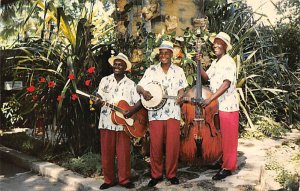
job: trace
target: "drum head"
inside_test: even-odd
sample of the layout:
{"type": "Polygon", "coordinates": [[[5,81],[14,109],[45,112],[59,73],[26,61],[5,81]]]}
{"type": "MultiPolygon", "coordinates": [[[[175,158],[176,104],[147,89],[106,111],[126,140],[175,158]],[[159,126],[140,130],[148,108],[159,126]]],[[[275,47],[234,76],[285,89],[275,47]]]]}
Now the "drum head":
{"type": "Polygon", "coordinates": [[[148,83],[144,88],[144,90],[148,91],[152,94],[153,98],[151,100],[147,101],[145,100],[143,96],[141,96],[141,100],[144,107],[149,110],[155,110],[160,109],[156,107],[159,106],[161,106],[161,102],[166,101],[163,98],[163,91],[161,87],[158,83],[148,83]]]}

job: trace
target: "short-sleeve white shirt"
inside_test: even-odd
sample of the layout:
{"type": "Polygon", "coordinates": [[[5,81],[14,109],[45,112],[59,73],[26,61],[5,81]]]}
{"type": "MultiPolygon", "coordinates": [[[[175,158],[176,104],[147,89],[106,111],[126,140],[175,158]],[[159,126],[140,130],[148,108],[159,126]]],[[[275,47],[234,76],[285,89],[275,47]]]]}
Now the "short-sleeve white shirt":
{"type": "MultiPolygon", "coordinates": [[[[118,82],[117,81],[114,76],[114,74],[110,75],[102,78],[99,85],[98,91],[97,93],[102,97],[103,101],[104,101],[110,104],[117,104],[120,100],[124,100],[131,106],[132,106],[140,100],[140,97],[136,90],[136,84],[130,79],[126,76],[118,82]]],[[[111,118],[112,110],[111,108],[107,106],[103,106],[101,109],[99,123],[98,129],[107,129],[117,131],[123,131],[123,126],[121,125],[117,125],[113,123],[111,118]]]]}
{"type": "MultiPolygon", "coordinates": [[[[188,86],[186,78],[183,69],[176,65],[172,63],[169,68],[167,73],[164,73],[163,68],[162,70],[161,65],[160,63],[156,65],[151,65],[145,72],[143,76],[143,77],[138,84],[139,85],[143,87],[149,83],[154,82],[159,82],[164,87],[166,91],[169,96],[177,96],[180,89],[185,88],[188,86]]],[[[173,118],[179,120],[181,119],[181,110],[175,99],[167,99],[166,104],[160,109],[153,111],[148,110],[149,121],[156,120],[165,120],[173,118]]]]}
{"type": "Polygon", "coordinates": [[[236,82],[237,84],[236,75],[236,65],[233,59],[227,54],[226,54],[219,59],[221,60],[214,60],[211,65],[209,69],[207,70],[207,74],[209,78],[210,84],[210,88],[212,92],[216,92],[220,87],[224,80],[229,80],[231,83],[229,88],[218,98],[219,106],[219,110],[228,112],[237,111],[239,110],[239,96],[236,89],[236,82]]]}

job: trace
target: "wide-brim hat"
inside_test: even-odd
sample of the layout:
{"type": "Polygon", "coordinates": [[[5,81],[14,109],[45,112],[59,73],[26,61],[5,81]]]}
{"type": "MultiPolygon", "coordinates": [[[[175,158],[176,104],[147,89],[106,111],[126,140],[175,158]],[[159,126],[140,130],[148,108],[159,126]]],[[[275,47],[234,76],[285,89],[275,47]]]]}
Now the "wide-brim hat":
{"type": "Polygon", "coordinates": [[[114,60],[118,59],[123,60],[126,64],[127,66],[126,71],[130,70],[132,66],[132,63],[131,63],[126,55],[122,53],[120,53],[116,56],[110,57],[108,60],[108,61],[113,67],[114,61],[114,60]]]}
{"type": "Polygon", "coordinates": [[[174,47],[174,46],[172,42],[168,41],[163,41],[159,47],[159,49],[168,49],[172,51],[173,53],[174,47]]]}
{"type": "Polygon", "coordinates": [[[209,38],[209,40],[213,43],[216,38],[220,39],[227,44],[226,52],[227,50],[227,52],[232,49],[231,40],[230,36],[226,33],[224,32],[220,32],[216,35],[214,35],[209,38]]]}

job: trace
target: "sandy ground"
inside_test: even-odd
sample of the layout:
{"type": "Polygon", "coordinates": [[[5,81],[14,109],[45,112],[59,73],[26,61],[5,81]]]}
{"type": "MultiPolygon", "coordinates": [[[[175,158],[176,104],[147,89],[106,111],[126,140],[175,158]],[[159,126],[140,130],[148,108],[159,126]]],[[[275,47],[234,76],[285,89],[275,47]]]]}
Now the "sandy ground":
{"type": "Polygon", "coordinates": [[[140,177],[136,180],[137,190],[217,190],[228,190],[232,191],[251,190],[282,190],[285,184],[285,190],[292,190],[299,191],[300,159],[300,132],[297,130],[293,130],[281,139],[275,139],[265,138],[261,140],[253,139],[247,139],[243,138],[239,139],[238,154],[238,168],[232,175],[221,181],[213,181],[211,178],[218,170],[200,169],[183,166],[178,169],[178,177],[180,181],[180,185],[176,186],[171,185],[167,180],[161,182],[154,188],[148,188],[147,184],[149,180],[149,174],[148,170],[142,172],[144,176],[140,177]],[[294,175],[295,180],[291,181],[290,175],[294,175]],[[285,182],[281,186],[280,181],[285,182]]]}

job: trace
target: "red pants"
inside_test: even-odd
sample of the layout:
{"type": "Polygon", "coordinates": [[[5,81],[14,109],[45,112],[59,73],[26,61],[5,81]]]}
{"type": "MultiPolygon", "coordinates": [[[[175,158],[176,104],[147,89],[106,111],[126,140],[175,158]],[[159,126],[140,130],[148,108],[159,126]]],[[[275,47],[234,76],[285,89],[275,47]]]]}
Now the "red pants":
{"type": "Polygon", "coordinates": [[[231,112],[227,112],[219,111],[220,127],[222,138],[222,143],[223,155],[222,159],[223,161],[222,168],[233,171],[236,170],[237,166],[237,157],[238,137],[239,116],[239,111],[231,112]]]}
{"type": "Polygon", "coordinates": [[[116,182],[115,171],[115,156],[117,156],[118,174],[119,184],[123,185],[130,181],[131,172],[130,151],[130,139],[128,135],[123,131],[115,131],[104,129],[100,129],[101,154],[102,167],[104,178],[104,182],[108,184],[112,184],[116,182]]]}
{"type": "Polygon", "coordinates": [[[163,176],[163,146],[165,142],[165,146],[166,144],[165,151],[166,151],[165,158],[166,178],[170,179],[171,178],[176,177],[178,163],[180,143],[180,121],[175,119],[169,119],[167,120],[158,120],[150,121],[150,152],[151,174],[152,178],[159,178],[163,176]]]}

